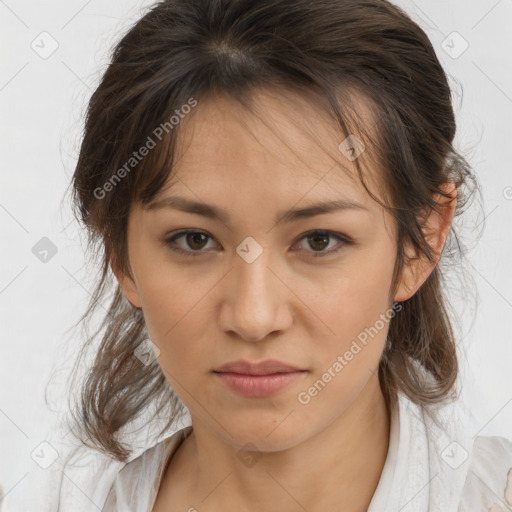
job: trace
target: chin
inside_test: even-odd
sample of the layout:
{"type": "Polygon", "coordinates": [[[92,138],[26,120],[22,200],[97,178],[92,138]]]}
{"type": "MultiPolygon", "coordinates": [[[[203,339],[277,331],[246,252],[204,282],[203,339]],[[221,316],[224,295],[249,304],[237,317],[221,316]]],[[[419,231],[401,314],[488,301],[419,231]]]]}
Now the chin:
{"type": "Polygon", "coordinates": [[[257,418],[248,418],[243,421],[239,421],[231,420],[226,423],[230,425],[228,431],[234,435],[229,437],[224,430],[218,433],[228,443],[240,450],[250,450],[249,444],[253,445],[261,452],[276,452],[288,449],[295,446],[304,439],[305,431],[292,419],[293,413],[287,418],[289,413],[285,413],[278,418],[274,417],[266,421],[261,416],[257,418]]]}

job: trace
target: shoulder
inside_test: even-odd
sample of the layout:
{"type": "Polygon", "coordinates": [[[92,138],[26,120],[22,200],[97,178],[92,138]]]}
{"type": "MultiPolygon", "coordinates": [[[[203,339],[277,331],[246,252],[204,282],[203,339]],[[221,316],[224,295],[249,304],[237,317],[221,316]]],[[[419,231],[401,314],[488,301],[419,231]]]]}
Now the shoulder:
{"type": "Polygon", "coordinates": [[[66,417],[60,416],[42,431],[41,441],[27,458],[23,476],[21,475],[16,484],[7,488],[3,484],[3,495],[0,501],[0,512],[15,512],[26,511],[51,512],[74,510],[90,510],[91,506],[97,509],[108,492],[109,486],[124,463],[86,445],[71,433],[66,417]]]}
{"type": "Polygon", "coordinates": [[[167,464],[181,443],[192,431],[192,426],[186,426],[165,438],[153,446],[145,450],[139,455],[128,462],[118,473],[112,483],[102,509],[105,512],[112,512],[118,510],[128,511],[137,510],[151,510],[156,499],[164,472],[167,464]]]}
{"type": "Polygon", "coordinates": [[[462,494],[458,512],[471,512],[477,506],[484,512],[512,512],[512,443],[508,438],[497,436],[479,436],[475,438],[471,455],[469,468],[462,494]]]}
{"type": "MultiPolygon", "coordinates": [[[[155,492],[151,484],[160,480],[163,465],[173,453],[178,444],[191,430],[191,425],[181,429],[153,445],[147,446],[147,438],[140,442],[129,443],[134,449],[128,461],[122,462],[86,445],[70,434],[67,422],[59,417],[44,434],[45,442],[39,445],[44,464],[38,464],[35,457],[29,464],[25,474],[14,487],[8,488],[5,484],[0,487],[0,512],[17,512],[21,511],[56,512],[60,510],[104,510],[105,504],[124,500],[138,491],[141,499],[146,492],[149,500],[155,492]]],[[[129,507],[121,510],[133,510],[129,507]]]]}

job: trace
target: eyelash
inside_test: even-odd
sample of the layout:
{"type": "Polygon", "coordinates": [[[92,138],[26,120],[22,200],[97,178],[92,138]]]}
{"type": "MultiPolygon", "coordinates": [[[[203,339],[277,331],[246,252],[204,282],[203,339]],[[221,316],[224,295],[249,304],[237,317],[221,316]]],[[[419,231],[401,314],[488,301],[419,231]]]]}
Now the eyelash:
{"type": "MultiPolygon", "coordinates": [[[[339,249],[331,250],[324,252],[313,251],[311,255],[307,256],[307,258],[316,259],[314,258],[324,257],[340,252],[344,246],[353,245],[353,242],[348,237],[332,231],[326,230],[313,230],[303,234],[299,239],[299,240],[316,235],[328,235],[329,237],[333,237],[339,240],[343,244],[339,249]]],[[[198,251],[190,251],[175,247],[171,245],[175,240],[188,234],[197,234],[197,233],[205,235],[209,239],[213,238],[205,232],[198,230],[189,229],[180,231],[169,238],[165,239],[165,244],[173,251],[188,257],[197,257],[202,255],[205,251],[200,250],[198,251]]]]}

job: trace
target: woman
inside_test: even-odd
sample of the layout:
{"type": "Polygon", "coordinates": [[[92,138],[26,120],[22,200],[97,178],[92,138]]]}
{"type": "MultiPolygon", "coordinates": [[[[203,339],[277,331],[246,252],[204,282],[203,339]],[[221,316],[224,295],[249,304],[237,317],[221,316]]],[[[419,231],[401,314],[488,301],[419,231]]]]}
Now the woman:
{"type": "Polygon", "coordinates": [[[93,366],[81,386],[81,399],[75,415],[79,445],[62,465],[55,464],[44,481],[52,496],[37,501],[40,510],[167,511],[444,511],[512,510],[512,443],[503,437],[471,437],[464,427],[465,411],[456,399],[457,347],[447,308],[441,264],[450,256],[444,249],[455,236],[453,217],[461,213],[477,181],[469,165],[452,147],[456,127],[447,78],[425,33],[400,9],[385,1],[170,0],[157,3],[119,42],[101,82],[90,101],[80,153],[72,184],[78,216],[88,230],[91,252],[102,254],[102,272],[84,320],[90,317],[113,281],[116,291],[102,324],[83,349],[99,339],[93,366]],[[154,426],[164,417],[163,429],[141,448],[130,442],[130,427],[149,418],[154,426]],[[176,421],[188,411],[191,423],[176,430],[176,421]]]}

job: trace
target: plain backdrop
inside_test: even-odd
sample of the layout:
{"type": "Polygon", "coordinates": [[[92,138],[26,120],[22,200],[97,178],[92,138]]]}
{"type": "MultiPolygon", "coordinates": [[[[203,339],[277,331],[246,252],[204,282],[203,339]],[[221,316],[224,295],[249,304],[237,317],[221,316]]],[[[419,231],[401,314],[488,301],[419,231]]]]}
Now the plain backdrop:
{"type": "MultiPolygon", "coordinates": [[[[79,330],[72,336],[69,331],[82,313],[92,290],[92,275],[85,270],[83,245],[67,202],[62,201],[76,162],[85,106],[103,71],[112,45],[152,2],[136,0],[0,1],[0,24],[2,63],[0,70],[1,145],[0,173],[0,313],[1,317],[0,398],[0,484],[6,492],[16,492],[21,481],[36,467],[31,454],[45,439],[57,412],[64,407],[65,388],[62,379],[80,345],[79,330]],[[45,263],[37,256],[40,246],[55,247],[45,263]],[[51,409],[45,403],[45,390],[53,396],[51,409]],[[47,386],[51,374],[56,373],[51,384],[47,386]]],[[[483,190],[483,215],[468,213],[468,222],[463,234],[466,247],[464,276],[473,281],[473,287],[453,294],[453,302],[461,321],[461,357],[463,393],[475,416],[474,432],[486,435],[503,435],[512,439],[512,339],[508,322],[512,315],[512,175],[510,162],[512,107],[512,31],[512,0],[449,1],[445,0],[397,1],[425,29],[450,79],[458,122],[456,146],[475,168],[483,190]],[[478,244],[471,242],[479,234],[478,244]]]]}

